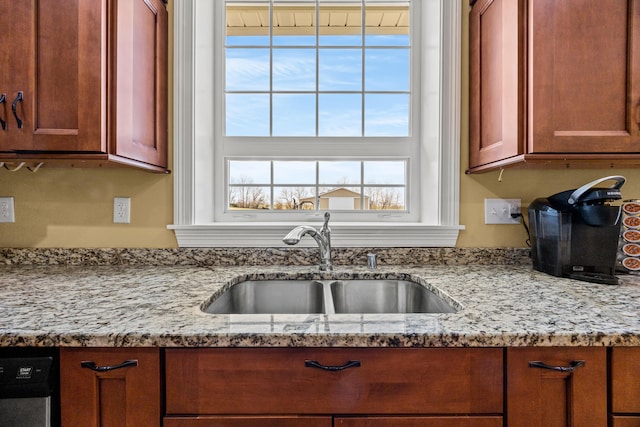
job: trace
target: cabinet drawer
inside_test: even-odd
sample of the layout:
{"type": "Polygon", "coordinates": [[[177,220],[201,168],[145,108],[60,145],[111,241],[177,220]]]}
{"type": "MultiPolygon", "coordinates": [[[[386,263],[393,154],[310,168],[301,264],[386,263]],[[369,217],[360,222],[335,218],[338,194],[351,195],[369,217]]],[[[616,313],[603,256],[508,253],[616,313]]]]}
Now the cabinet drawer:
{"type": "Polygon", "coordinates": [[[640,348],[634,347],[617,347],[612,349],[611,358],[611,398],[612,412],[617,413],[640,413],[640,381],[636,380],[640,369],[640,348]]]}
{"type": "Polygon", "coordinates": [[[340,418],[335,418],[335,427],[413,427],[417,426],[424,427],[503,427],[503,418],[500,416],[488,416],[486,417],[370,417],[362,418],[358,417],[340,418]]]}
{"type": "Polygon", "coordinates": [[[168,417],[164,418],[163,427],[332,427],[332,419],[330,416],[322,417],[301,417],[295,416],[285,417],[281,416],[263,417],[237,416],[227,416],[223,417],[216,416],[203,417],[168,417]]]}
{"type": "Polygon", "coordinates": [[[640,416],[612,416],[611,419],[611,424],[610,422],[611,427],[640,427],[640,416]]]}
{"type": "Polygon", "coordinates": [[[166,354],[167,414],[333,414],[338,413],[361,414],[424,414],[429,413],[448,414],[501,413],[503,405],[503,354],[501,349],[397,349],[297,348],[233,349],[167,349],[166,354]],[[312,366],[312,362],[332,368],[327,370],[312,366]]]}

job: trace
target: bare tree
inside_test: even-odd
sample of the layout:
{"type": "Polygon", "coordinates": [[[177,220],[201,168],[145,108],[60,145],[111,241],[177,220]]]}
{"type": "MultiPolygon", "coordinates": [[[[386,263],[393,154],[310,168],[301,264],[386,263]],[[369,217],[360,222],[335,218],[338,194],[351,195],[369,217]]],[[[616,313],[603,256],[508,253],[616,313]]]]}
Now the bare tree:
{"type": "Polygon", "coordinates": [[[305,187],[288,187],[282,189],[276,201],[274,201],[274,208],[282,210],[307,209],[309,208],[306,203],[302,205],[302,199],[309,197],[311,195],[309,189],[305,187]]]}
{"type": "Polygon", "coordinates": [[[368,188],[367,191],[369,198],[370,209],[375,210],[399,210],[404,209],[404,204],[399,191],[397,189],[391,188],[375,187],[377,188],[368,188]]]}
{"type": "Polygon", "coordinates": [[[269,207],[269,203],[262,187],[252,186],[253,182],[252,178],[243,175],[235,182],[231,182],[236,185],[231,187],[229,195],[229,203],[231,207],[246,209],[264,209],[269,207]]]}

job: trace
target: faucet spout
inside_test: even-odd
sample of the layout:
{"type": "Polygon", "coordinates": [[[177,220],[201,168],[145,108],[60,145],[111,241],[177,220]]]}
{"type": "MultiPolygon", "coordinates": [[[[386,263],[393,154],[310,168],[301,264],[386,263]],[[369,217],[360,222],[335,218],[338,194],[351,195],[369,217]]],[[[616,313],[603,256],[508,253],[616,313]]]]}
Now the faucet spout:
{"type": "Polygon", "coordinates": [[[283,242],[289,245],[294,245],[298,243],[305,234],[309,234],[312,238],[318,233],[313,227],[307,226],[298,226],[293,229],[283,238],[283,242]]]}
{"type": "Polygon", "coordinates": [[[328,225],[330,215],[327,211],[325,214],[325,221],[323,227],[318,231],[314,228],[310,226],[298,226],[293,229],[283,238],[283,242],[288,245],[294,245],[298,243],[304,235],[308,235],[316,241],[320,252],[320,263],[319,268],[321,271],[332,270],[331,248],[330,229],[328,225]]]}

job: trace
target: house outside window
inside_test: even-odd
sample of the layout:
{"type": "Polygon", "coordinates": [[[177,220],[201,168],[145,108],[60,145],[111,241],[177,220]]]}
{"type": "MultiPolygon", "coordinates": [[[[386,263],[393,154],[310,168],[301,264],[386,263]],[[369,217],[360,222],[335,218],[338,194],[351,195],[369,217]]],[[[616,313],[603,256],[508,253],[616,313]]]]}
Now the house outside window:
{"type": "Polygon", "coordinates": [[[175,4],[175,221],[173,225],[180,246],[276,246],[292,224],[320,222],[324,211],[331,211],[335,246],[453,246],[460,228],[458,218],[459,5],[448,0],[396,1],[360,0],[305,0],[223,1],[187,0],[175,4]]]}

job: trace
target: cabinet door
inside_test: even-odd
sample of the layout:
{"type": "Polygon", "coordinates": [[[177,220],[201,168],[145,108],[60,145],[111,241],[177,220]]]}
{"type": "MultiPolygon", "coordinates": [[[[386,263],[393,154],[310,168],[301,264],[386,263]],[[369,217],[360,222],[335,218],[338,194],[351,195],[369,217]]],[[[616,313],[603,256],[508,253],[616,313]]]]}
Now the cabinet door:
{"type": "Polygon", "coordinates": [[[161,417],[160,404],[161,399],[160,388],[160,376],[159,349],[113,349],[62,348],[60,352],[60,370],[61,376],[60,385],[62,426],[108,427],[139,426],[159,426],[161,417]],[[127,361],[136,361],[132,366],[117,367],[127,361]],[[95,366],[96,371],[82,365],[89,365],[82,362],[92,362],[95,366]]]}
{"type": "Polygon", "coordinates": [[[473,7],[470,14],[470,119],[470,168],[524,154],[525,146],[525,52],[524,25],[525,11],[524,2],[513,0],[479,0],[473,7]]]}
{"type": "Polygon", "coordinates": [[[503,427],[503,417],[495,416],[493,417],[376,417],[364,418],[360,417],[348,418],[336,418],[335,423],[335,427],[414,427],[418,426],[423,427],[503,427]]]}
{"type": "Polygon", "coordinates": [[[632,413],[636,414],[640,413],[640,381],[637,380],[640,369],[640,348],[636,348],[632,347],[628,348],[619,347],[612,349],[611,355],[611,400],[612,412],[616,414],[632,413]]]}
{"type": "Polygon", "coordinates": [[[163,419],[163,427],[332,427],[332,420],[331,416],[321,417],[274,416],[270,417],[229,416],[221,417],[200,416],[196,418],[192,417],[167,417],[163,419]]]}
{"type": "Polygon", "coordinates": [[[528,46],[530,70],[528,92],[531,99],[529,103],[529,153],[623,153],[638,152],[640,117],[640,52],[637,47],[640,42],[640,0],[536,0],[528,2],[529,12],[528,46]]]}
{"type": "Polygon", "coordinates": [[[507,348],[507,408],[506,412],[507,422],[510,427],[590,427],[607,425],[607,370],[606,349],[598,347],[544,348],[507,348]]]}
{"type": "Polygon", "coordinates": [[[112,124],[111,139],[115,146],[109,151],[120,156],[145,162],[154,165],[167,167],[167,49],[168,15],[165,7],[160,0],[115,0],[117,22],[111,25],[115,42],[112,47],[111,57],[115,59],[115,70],[111,74],[113,107],[115,107],[115,119],[112,124]]]}
{"type": "Polygon", "coordinates": [[[34,22],[35,10],[33,1],[26,1],[0,0],[0,98],[4,100],[0,105],[0,118],[5,123],[0,128],[0,152],[16,149],[22,149],[29,148],[31,143],[32,109],[32,103],[17,100],[19,92],[24,97],[33,94],[33,65],[32,58],[33,54],[32,37],[35,32],[34,22]],[[12,105],[15,100],[16,114],[22,123],[20,128],[12,110],[12,105]]]}

